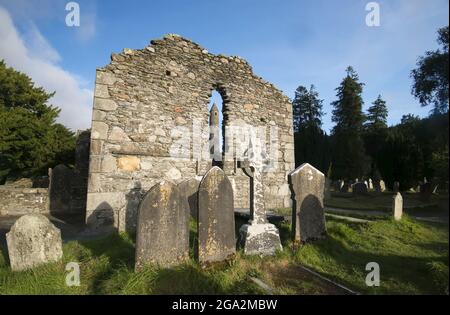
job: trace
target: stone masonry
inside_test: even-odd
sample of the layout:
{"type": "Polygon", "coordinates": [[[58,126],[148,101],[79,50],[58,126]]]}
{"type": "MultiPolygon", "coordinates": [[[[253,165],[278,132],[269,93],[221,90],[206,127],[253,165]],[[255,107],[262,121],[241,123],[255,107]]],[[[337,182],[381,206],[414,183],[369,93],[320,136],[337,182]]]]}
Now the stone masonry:
{"type": "MultiPolygon", "coordinates": [[[[208,127],[208,104],[213,90],[219,91],[223,100],[223,129],[229,126],[242,125],[266,128],[266,146],[275,148],[277,155],[275,168],[265,174],[264,195],[266,208],[291,207],[291,200],[287,176],[294,168],[294,144],[292,120],[292,107],[288,98],[272,85],[254,74],[250,65],[241,58],[212,54],[198,45],[177,35],[166,35],[163,39],[151,41],[151,45],[139,50],[124,49],[121,54],[112,54],[110,64],[97,70],[91,133],[89,175],[86,222],[95,222],[98,218],[105,222],[110,222],[121,231],[136,225],[125,223],[130,220],[135,220],[135,213],[143,193],[162,180],[169,180],[176,184],[205,174],[211,166],[211,160],[192,158],[197,149],[193,141],[187,156],[174,157],[171,150],[181,137],[208,127]],[[270,127],[276,127],[276,141],[270,140],[270,127]],[[201,129],[193,126],[201,122],[201,129]]],[[[233,187],[235,199],[234,208],[249,208],[249,179],[232,159],[226,159],[223,168],[233,187]]],[[[231,135],[224,131],[225,146],[231,142],[231,135]]],[[[203,144],[208,144],[208,131],[203,144]]]]}

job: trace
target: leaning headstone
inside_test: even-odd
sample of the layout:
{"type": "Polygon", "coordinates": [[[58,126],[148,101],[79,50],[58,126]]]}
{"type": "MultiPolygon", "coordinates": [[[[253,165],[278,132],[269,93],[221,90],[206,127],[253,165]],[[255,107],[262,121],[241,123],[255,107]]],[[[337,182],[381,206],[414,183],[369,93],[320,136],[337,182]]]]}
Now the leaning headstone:
{"type": "Polygon", "coordinates": [[[51,223],[48,218],[40,214],[29,214],[21,217],[15,222],[11,229],[6,235],[7,244],[10,263],[13,271],[19,271],[29,269],[47,263],[59,261],[62,257],[62,243],[60,230],[51,223]]]}
{"type": "Polygon", "coordinates": [[[235,230],[234,210],[233,189],[231,183],[221,168],[214,166],[206,173],[200,184],[198,195],[198,254],[200,263],[205,264],[226,260],[234,257],[236,249],[235,230]]]}
{"type": "Polygon", "coordinates": [[[281,241],[277,227],[267,221],[264,199],[263,172],[264,166],[270,164],[267,155],[263,152],[259,146],[253,146],[251,142],[249,148],[246,152],[246,157],[239,165],[250,178],[250,213],[251,217],[248,223],[241,226],[239,231],[240,241],[244,249],[244,253],[248,255],[274,255],[277,250],[282,250],[281,241]]]}
{"type": "Polygon", "coordinates": [[[166,267],[173,266],[182,263],[188,258],[189,252],[189,216],[188,205],[175,185],[167,181],[164,181],[155,185],[148,191],[139,205],[138,210],[138,216],[136,236],[136,260],[135,269],[138,270],[148,263],[157,264],[166,267]]]}
{"type": "Polygon", "coordinates": [[[398,191],[393,197],[392,209],[393,213],[394,219],[398,221],[399,220],[402,218],[403,208],[403,199],[400,193],[398,191]]]}
{"type": "Polygon", "coordinates": [[[182,196],[186,199],[187,203],[189,206],[189,210],[191,217],[197,220],[198,214],[198,191],[200,182],[201,181],[196,178],[192,178],[178,184],[177,186],[182,196]]]}
{"type": "Polygon", "coordinates": [[[394,193],[398,193],[400,190],[400,183],[397,181],[396,180],[393,184],[393,191],[394,193]]]}
{"type": "Polygon", "coordinates": [[[367,194],[368,190],[366,184],[363,182],[358,182],[352,185],[352,193],[355,195],[360,195],[367,194]]]}
{"type": "Polygon", "coordinates": [[[324,196],[324,183],[325,179],[324,174],[319,171],[306,162],[295,170],[289,175],[295,197],[295,201],[293,209],[293,217],[292,228],[295,241],[304,242],[316,239],[323,237],[326,232],[324,210],[323,200],[324,196]]]}

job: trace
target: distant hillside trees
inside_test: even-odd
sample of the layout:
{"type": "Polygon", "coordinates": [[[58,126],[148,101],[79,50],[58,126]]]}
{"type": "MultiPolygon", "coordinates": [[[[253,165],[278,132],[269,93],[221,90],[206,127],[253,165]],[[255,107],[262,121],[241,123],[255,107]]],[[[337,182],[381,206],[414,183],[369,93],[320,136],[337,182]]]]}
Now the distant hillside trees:
{"type": "Polygon", "coordinates": [[[35,87],[31,79],[26,75],[6,66],[5,61],[0,61],[0,185],[8,178],[30,177],[47,173],[47,168],[63,162],[67,164],[73,163],[75,142],[74,134],[64,126],[55,122],[60,112],[59,108],[46,104],[55,93],[47,93],[42,87],[35,87]]]}

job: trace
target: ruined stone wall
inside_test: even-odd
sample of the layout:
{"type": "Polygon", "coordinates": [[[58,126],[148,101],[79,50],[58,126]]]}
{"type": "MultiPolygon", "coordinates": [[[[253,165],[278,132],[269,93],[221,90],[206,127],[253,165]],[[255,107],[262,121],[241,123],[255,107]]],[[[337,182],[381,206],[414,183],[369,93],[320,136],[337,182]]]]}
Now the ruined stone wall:
{"type": "MultiPolygon", "coordinates": [[[[121,54],[113,54],[109,65],[97,70],[91,134],[89,179],[87,205],[87,223],[92,225],[113,224],[120,230],[135,229],[136,210],[143,193],[164,178],[177,184],[193,177],[201,178],[211,165],[210,161],[197,161],[192,158],[174,158],[170,148],[187,133],[200,131],[193,123],[200,121],[203,127],[208,125],[208,104],[213,90],[217,90],[223,98],[224,126],[246,124],[256,127],[277,126],[277,167],[265,175],[265,202],[267,208],[289,207],[291,203],[287,174],[294,169],[294,146],[291,102],[271,84],[253,74],[251,66],[242,58],[213,55],[195,43],[175,35],[169,35],[160,40],[151,41],[151,45],[141,50],[125,49],[121,54]]],[[[224,168],[232,183],[235,194],[235,208],[249,208],[249,179],[233,161],[226,161],[224,168]]],[[[192,150],[197,151],[196,147],[192,144],[192,150]]],[[[229,135],[225,134],[227,143],[229,135]]]]}
{"type": "Polygon", "coordinates": [[[45,214],[49,213],[49,207],[48,188],[20,188],[5,186],[0,186],[0,216],[16,216],[34,213],[38,213],[45,214]]]}

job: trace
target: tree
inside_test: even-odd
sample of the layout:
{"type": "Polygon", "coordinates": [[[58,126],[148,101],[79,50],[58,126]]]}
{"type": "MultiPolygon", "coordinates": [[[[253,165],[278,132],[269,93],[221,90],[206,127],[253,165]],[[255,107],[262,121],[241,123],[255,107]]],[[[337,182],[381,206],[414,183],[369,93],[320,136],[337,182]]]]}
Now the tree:
{"type": "Polygon", "coordinates": [[[341,178],[345,179],[360,178],[366,173],[368,161],[365,151],[362,137],[363,125],[365,117],[362,111],[363,100],[361,96],[364,83],[359,82],[358,75],[351,66],[346,69],[347,74],[336,91],[337,100],[330,104],[334,107],[332,121],[337,124],[332,128],[333,156],[333,178],[337,179],[341,178]]]}
{"type": "Polygon", "coordinates": [[[321,129],[322,123],[322,118],[323,114],[322,107],[323,100],[319,99],[319,95],[312,84],[309,90],[303,86],[299,86],[296,91],[293,103],[294,129],[296,167],[306,162],[325,172],[328,167],[330,160],[328,135],[321,129]]]}
{"type": "Polygon", "coordinates": [[[438,29],[438,43],[442,46],[442,50],[438,49],[435,51],[427,51],[424,56],[419,57],[417,64],[417,69],[411,70],[411,76],[413,79],[412,94],[418,99],[422,106],[426,106],[430,104],[434,104],[434,108],[431,113],[443,113],[448,112],[449,104],[449,26],[438,29]]]}
{"type": "Polygon", "coordinates": [[[48,167],[64,162],[69,164],[73,162],[73,156],[75,144],[75,138],[73,133],[62,125],[54,123],[61,110],[46,103],[55,93],[48,93],[40,87],[36,87],[29,77],[6,66],[4,62],[0,60],[0,184],[8,177],[13,178],[45,174],[48,167]]]}
{"type": "Polygon", "coordinates": [[[365,129],[364,134],[364,140],[366,153],[370,156],[371,160],[370,167],[370,175],[372,178],[376,178],[378,161],[380,157],[380,151],[387,136],[388,130],[387,122],[388,110],[385,101],[381,98],[380,94],[372,104],[372,106],[368,109],[367,120],[364,126],[365,129]]]}
{"type": "Polygon", "coordinates": [[[315,89],[314,85],[311,85],[309,91],[306,87],[300,86],[296,89],[295,93],[295,97],[293,101],[293,106],[294,128],[295,132],[299,131],[301,125],[307,124],[308,126],[320,128],[322,125],[322,117],[325,113],[322,111],[323,105],[323,100],[319,99],[318,93],[315,89]]]}

